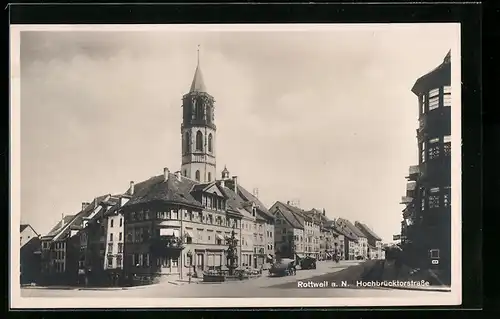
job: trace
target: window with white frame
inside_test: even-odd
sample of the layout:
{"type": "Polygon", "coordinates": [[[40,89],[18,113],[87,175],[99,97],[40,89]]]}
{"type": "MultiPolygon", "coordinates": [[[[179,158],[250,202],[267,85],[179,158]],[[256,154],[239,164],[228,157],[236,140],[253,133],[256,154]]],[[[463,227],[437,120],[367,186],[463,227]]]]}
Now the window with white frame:
{"type": "Polygon", "coordinates": [[[429,151],[428,149],[429,154],[429,156],[428,154],[429,159],[434,159],[438,157],[439,157],[439,138],[434,138],[430,140],[429,141],[429,151]]]}
{"type": "Polygon", "coordinates": [[[420,189],[421,199],[421,211],[424,211],[425,209],[425,195],[426,197],[425,189],[423,188],[420,189]]]}
{"type": "Polygon", "coordinates": [[[451,187],[448,186],[444,188],[443,197],[443,206],[446,207],[450,207],[451,205],[451,198],[450,200],[451,192],[451,187]]]}
{"type": "Polygon", "coordinates": [[[451,154],[451,136],[449,135],[443,137],[443,151],[445,156],[450,156],[451,154]]]}
{"type": "Polygon", "coordinates": [[[439,88],[436,88],[429,91],[429,99],[431,98],[439,95],[439,88]]]}
{"type": "Polygon", "coordinates": [[[429,111],[433,110],[439,107],[439,96],[435,96],[437,97],[430,98],[429,101],[429,111]]]}
{"type": "Polygon", "coordinates": [[[446,94],[444,95],[443,96],[443,106],[446,107],[451,107],[451,96],[450,94],[446,94]]]}
{"type": "Polygon", "coordinates": [[[426,144],[427,143],[423,142],[421,144],[421,161],[422,163],[425,162],[426,156],[426,152],[425,148],[426,144]]]}
{"type": "Polygon", "coordinates": [[[428,204],[430,209],[434,208],[438,208],[439,206],[439,195],[435,193],[431,195],[430,195],[428,200],[428,204]]]}
{"type": "Polygon", "coordinates": [[[431,249],[430,252],[430,257],[433,259],[438,259],[440,258],[439,254],[440,256],[440,250],[438,249],[431,249]]]}

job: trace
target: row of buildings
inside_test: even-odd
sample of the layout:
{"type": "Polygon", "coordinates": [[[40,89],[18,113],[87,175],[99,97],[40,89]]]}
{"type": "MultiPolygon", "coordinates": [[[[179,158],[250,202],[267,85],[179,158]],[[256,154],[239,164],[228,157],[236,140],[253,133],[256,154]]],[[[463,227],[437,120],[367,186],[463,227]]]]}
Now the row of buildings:
{"type": "Polygon", "coordinates": [[[440,279],[450,282],[451,278],[451,52],[448,52],[441,64],[433,70],[419,78],[413,86],[412,91],[418,98],[419,114],[419,126],[416,131],[417,144],[419,155],[418,165],[410,166],[407,178],[406,193],[401,202],[404,206],[401,227],[401,234],[394,239],[400,239],[407,261],[416,267],[427,268],[432,267],[441,272],[440,279]]]}
{"type": "Polygon", "coordinates": [[[105,194],[83,203],[79,212],[73,215],[62,216],[61,221],[46,235],[40,237],[41,283],[76,283],[90,285],[104,283],[119,284],[136,280],[146,281],[167,276],[183,277],[201,274],[204,270],[221,269],[228,265],[227,255],[228,239],[234,236],[238,241],[237,265],[243,267],[266,268],[274,258],[313,256],[320,259],[332,258],[332,253],[337,246],[341,250],[343,259],[383,258],[380,238],[364,224],[339,218],[334,220],[327,218],[325,210],[303,210],[289,203],[277,202],[269,209],[261,202],[256,194],[248,191],[240,184],[237,176],[231,176],[226,167],[221,173],[220,178],[216,177],[216,128],[214,114],[214,99],[206,90],[200,67],[198,63],[190,90],[182,98],[183,116],[181,127],[182,153],[180,170],[174,172],[165,167],[162,173],[140,183],[130,182],[126,190],[119,194],[105,194]]]}
{"type": "Polygon", "coordinates": [[[312,209],[307,211],[300,208],[290,202],[285,203],[277,201],[270,209],[275,219],[275,244],[277,253],[288,256],[296,255],[300,258],[304,256],[310,256],[320,259],[331,259],[336,248],[341,253],[341,259],[347,260],[366,259],[384,259],[384,254],[382,240],[366,225],[357,221],[353,224],[349,220],[341,218],[331,219],[326,216],[325,210],[312,209]]]}
{"type": "Polygon", "coordinates": [[[321,260],[332,259],[335,250],[339,251],[341,259],[349,260],[362,259],[384,259],[382,241],[369,227],[360,222],[353,223],[343,218],[331,219],[326,216],[325,210],[303,210],[289,202],[277,202],[269,209],[238,183],[237,177],[229,177],[226,168],[222,179],[207,183],[198,183],[182,176],[180,172],[172,173],[164,168],[164,173],[137,184],[131,182],[127,191],[119,195],[109,194],[97,197],[90,202],[84,202],[78,214],[62,216],[61,221],[46,235],[33,237],[30,253],[35,259],[22,258],[21,263],[41,268],[20,272],[32,274],[23,278],[22,283],[100,285],[104,283],[118,285],[136,278],[164,276],[185,277],[208,270],[223,268],[228,265],[227,254],[227,240],[234,233],[238,243],[238,266],[267,269],[271,262],[279,257],[300,258],[311,256],[321,260]]]}

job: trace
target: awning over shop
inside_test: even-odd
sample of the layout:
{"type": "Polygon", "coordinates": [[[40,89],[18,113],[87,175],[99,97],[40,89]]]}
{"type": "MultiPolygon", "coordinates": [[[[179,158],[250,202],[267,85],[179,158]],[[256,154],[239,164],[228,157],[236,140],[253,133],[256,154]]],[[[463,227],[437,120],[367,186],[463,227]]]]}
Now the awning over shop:
{"type": "Polygon", "coordinates": [[[327,258],[331,258],[333,256],[329,253],[326,253],[327,258]]]}
{"type": "Polygon", "coordinates": [[[304,259],[306,257],[304,255],[296,254],[296,257],[300,259],[304,259]]]}
{"type": "Polygon", "coordinates": [[[267,257],[268,260],[273,260],[273,256],[270,254],[268,254],[267,257]]]}
{"type": "Polygon", "coordinates": [[[189,238],[193,238],[192,233],[189,231],[185,230],[184,233],[185,236],[189,238]]]}
{"type": "Polygon", "coordinates": [[[179,229],[169,228],[160,228],[160,236],[170,236],[179,237],[179,229]]]}
{"type": "Polygon", "coordinates": [[[224,236],[221,234],[217,233],[216,236],[217,239],[224,240],[224,236]]]}

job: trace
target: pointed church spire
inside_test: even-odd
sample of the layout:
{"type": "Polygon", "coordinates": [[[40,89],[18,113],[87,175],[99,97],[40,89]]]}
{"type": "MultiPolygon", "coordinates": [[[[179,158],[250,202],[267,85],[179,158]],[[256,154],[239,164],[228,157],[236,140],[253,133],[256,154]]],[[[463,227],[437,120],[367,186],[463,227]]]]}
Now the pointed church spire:
{"type": "Polygon", "coordinates": [[[199,48],[200,47],[198,44],[197,57],[197,65],[191,87],[189,92],[202,92],[206,93],[206,88],[204,83],[200,66],[199,55],[200,55],[199,48]]]}

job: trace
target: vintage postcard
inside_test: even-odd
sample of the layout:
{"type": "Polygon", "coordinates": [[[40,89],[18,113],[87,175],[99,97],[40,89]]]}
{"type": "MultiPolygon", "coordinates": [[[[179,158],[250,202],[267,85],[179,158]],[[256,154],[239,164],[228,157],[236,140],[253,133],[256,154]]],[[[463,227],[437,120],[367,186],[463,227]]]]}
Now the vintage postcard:
{"type": "Polygon", "coordinates": [[[460,24],[221,25],[15,25],[11,26],[11,308],[257,307],[455,305],[461,304],[461,127],[460,24]]]}

